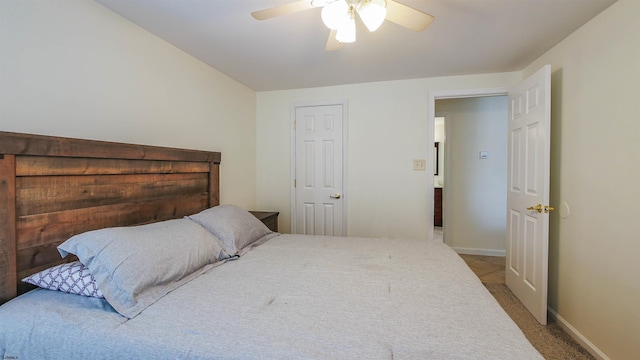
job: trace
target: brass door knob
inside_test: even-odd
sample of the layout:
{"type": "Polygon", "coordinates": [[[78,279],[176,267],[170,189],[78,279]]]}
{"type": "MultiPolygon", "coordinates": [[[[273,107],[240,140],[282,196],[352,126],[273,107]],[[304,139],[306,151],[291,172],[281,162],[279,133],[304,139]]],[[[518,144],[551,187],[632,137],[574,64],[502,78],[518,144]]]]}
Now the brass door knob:
{"type": "Polygon", "coordinates": [[[335,199],[339,199],[341,198],[341,194],[333,194],[328,197],[335,199]]]}
{"type": "Polygon", "coordinates": [[[542,213],[543,209],[543,208],[542,204],[537,204],[536,206],[532,206],[527,208],[527,210],[533,211],[537,211],[538,213],[542,213]]]}
{"type": "Polygon", "coordinates": [[[549,206],[544,206],[544,211],[545,213],[549,213],[549,211],[551,211],[556,210],[553,207],[549,206]]]}

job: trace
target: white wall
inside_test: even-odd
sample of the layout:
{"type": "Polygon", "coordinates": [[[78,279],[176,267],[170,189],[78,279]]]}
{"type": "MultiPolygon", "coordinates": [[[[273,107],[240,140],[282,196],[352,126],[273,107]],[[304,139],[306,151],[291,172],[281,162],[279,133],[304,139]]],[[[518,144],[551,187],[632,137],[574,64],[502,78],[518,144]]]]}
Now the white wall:
{"type": "Polygon", "coordinates": [[[506,204],[507,186],[508,98],[503,96],[436,100],[436,113],[446,112],[445,126],[447,135],[446,152],[447,164],[444,181],[444,241],[458,252],[463,253],[504,256],[506,247],[506,204]],[[479,159],[479,151],[488,151],[488,159],[479,159]]]}
{"type": "Polygon", "coordinates": [[[428,97],[430,91],[511,86],[520,79],[520,73],[495,74],[382,82],[284,91],[257,92],[258,208],[281,211],[280,230],[287,232],[290,228],[290,148],[291,132],[290,111],[293,103],[347,99],[349,104],[348,123],[348,180],[348,235],[353,236],[363,236],[401,238],[426,238],[431,237],[433,209],[433,181],[426,171],[413,171],[413,159],[428,159],[428,153],[433,141],[433,129],[428,126],[428,97]]]}
{"type": "Polygon", "coordinates": [[[640,200],[640,42],[640,23],[636,20],[640,11],[640,0],[620,0],[525,69],[524,74],[528,76],[544,64],[552,64],[551,203],[558,209],[565,202],[571,210],[566,218],[561,218],[562,211],[551,212],[550,222],[550,249],[549,304],[557,313],[611,359],[640,359],[640,260],[640,222],[637,217],[640,200]]]}
{"type": "Polygon", "coordinates": [[[199,149],[222,151],[221,188],[221,201],[251,208],[255,207],[255,92],[222,74],[94,2],[81,0],[33,1],[1,0],[0,5],[0,130],[8,131],[199,149]]]}

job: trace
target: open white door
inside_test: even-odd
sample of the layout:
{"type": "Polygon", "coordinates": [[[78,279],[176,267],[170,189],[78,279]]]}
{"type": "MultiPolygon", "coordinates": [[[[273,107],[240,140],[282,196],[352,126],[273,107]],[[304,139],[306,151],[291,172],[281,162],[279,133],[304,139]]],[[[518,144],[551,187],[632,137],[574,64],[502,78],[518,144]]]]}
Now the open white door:
{"type": "Polygon", "coordinates": [[[541,324],[546,325],[547,321],[548,251],[549,215],[550,131],[550,101],[551,67],[546,65],[518,86],[509,92],[508,151],[507,237],[506,252],[506,284],[541,324]]]}
{"type": "Polygon", "coordinates": [[[296,107],[295,112],[295,218],[293,231],[298,234],[339,236],[345,235],[344,217],[343,164],[343,105],[324,105],[318,106],[296,107]]]}

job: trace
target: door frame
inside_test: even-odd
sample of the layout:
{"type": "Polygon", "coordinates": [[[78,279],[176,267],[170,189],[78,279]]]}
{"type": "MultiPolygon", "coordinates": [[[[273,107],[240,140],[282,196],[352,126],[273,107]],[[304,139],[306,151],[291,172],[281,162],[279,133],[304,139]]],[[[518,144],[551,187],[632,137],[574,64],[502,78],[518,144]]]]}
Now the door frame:
{"type": "Polygon", "coordinates": [[[307,107],[342,105],[342,164],[343,170],[342,175],[343,189],[342,194],[343,214],[342,218],[343,226],[343,236],[348,236],[348,201],[349,197],[348,174],[348,99],[342,97],[342,99],[318,101],[304,101],[292,103],[290,107],[290,202],[290,210],[291,214],[290,227],[290,233],[295,234],[296,230],[297,215],[296,204],[295,178],[296,170],[295,166],[296,162],[296,131],[295,127],[296,113],[296,108],[307,107]]]}
{"type": "MultiPolygon", "coordinates": [[[[435,141],[435,116],[436,118],[435,108],[436,100],[482,97],[495,96],[508,96],[509,87],[496,87],[492,88],[478,88],[451,90],[444,90],[428,91],[428,137],[432,143],[435,141]]],[[[430,240],[433,240],[434,225],[433,220],[433,198],[431,202],[432,205],[430,215],[430,230],[428,233],[430,240]]],[[[432,187],[434,183],[433,164],[430,164],[428,171],[427,184],[432,187]]],[[[432,159],[435,155],[433,146],[428,146],[428,158],[432,159]]],[[[447,220],[443,218],[443,226],[447,220]]],[[[443,208],[444,206],[444,193],[443,195],[443,208]]]]}

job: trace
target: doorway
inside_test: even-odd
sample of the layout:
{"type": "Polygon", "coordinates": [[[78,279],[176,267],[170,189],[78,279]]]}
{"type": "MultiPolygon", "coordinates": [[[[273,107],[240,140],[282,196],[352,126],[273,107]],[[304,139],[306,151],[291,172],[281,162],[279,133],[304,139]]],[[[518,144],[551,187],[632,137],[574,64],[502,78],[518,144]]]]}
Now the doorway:
{"type": "MultiPolygon", "coordinates": [[[[435,113],[440,120],[435,122],[435,141],[439,142],[443,157],[438,163],[440,170],[434,180],[434,199],[438,201],[438,195],[442,193],[442,228],[434,227],[434,238],[442,231],[443,241],[459,253],[476,255],[505,256],[507,172],[507,135],[508,100],[506,95],[484,96],[441,99],[435,100],[435,113]]],[[[434,213],[437,217],[438,204],[434,203],[434,213]]]]}
{"type": "MultiPolygon", "coordinates": [[[[541,324],[547,324],[548,252],[548,241],[549,211],[554,210],[549,204],[550,153],[549,136],[551,105],[551,65],[546,65],[510,89],[469,90],[458,92],[430,93],[429,98],[429,127],[433,129],[434,123],[436,99],[447,98],[476,97],[486,95],[508,95],[508,124],[506,136],[508,140],[507,163],[508,176],[506,238],[506,284],[541,324]]],[[[480,151],[480,158],[487,155],[480,151]]],[[[445,188],[447,182],[445,173],[445,188]]]]}
{"type": "Polygon", "coordinates": [[[438,111],[437,117],[433,120],[435,121],[434,134],[434,149],[435,153],[434,160],[434,180],[433,184],[434,190],[434,219],[433,221],[434,225],[433,236],[435,241],[444,242],[443,221],[443,194],[445,159],[445,146],[446,142],[445,125],[445,120],[449,115],[438,111]]]}

